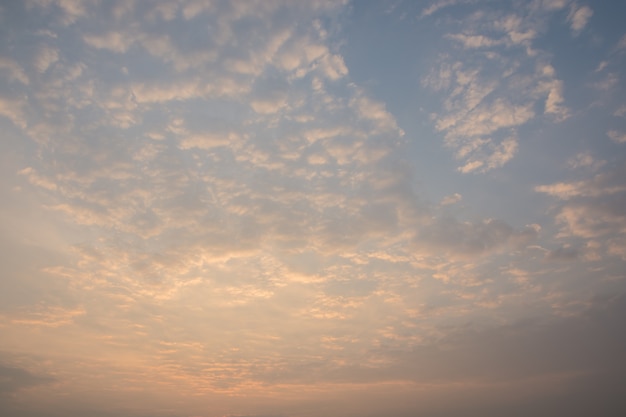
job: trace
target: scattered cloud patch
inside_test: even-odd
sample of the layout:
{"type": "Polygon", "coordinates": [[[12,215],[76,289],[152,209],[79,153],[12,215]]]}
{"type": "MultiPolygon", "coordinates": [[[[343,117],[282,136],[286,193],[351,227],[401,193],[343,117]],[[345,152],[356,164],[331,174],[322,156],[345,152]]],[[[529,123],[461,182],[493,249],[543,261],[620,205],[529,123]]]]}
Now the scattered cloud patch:
{"type": "Polygon", "coordinates": [[[578,7],[574,4],[571,8],[568,20],[571,26],[571,30],[574,35],[578,35],[587,25],[588,22],[593,15],[592,9],[587,6],[582,6],[578,7]]]}
{"type": "Polygon", "coordinates": [[[444,95],[440,111],[431,116],[437,131],[441,132],[445,144],[454,151],[460,163],[458,170],[463,173],[479,172],[483,173],[502,167],[515,156],[519,143],[515,131],[537,118],[539,106],[543,102],[543,113],[559,123],[569,117],[570,111],[565,103],[563,82],[558,78],[555,69],[537,50],[533,49],[533,44],[544,29],[531,18],[513,14],[503,14],[490,10],[475,15],[478,20],[467,22],[465,31],[446,36],[451,40],[462,47],[465,60],[453,59],[447,55],[442,55],[439,66],[421,80],[424,86],[444,95]]]}
{"type": "Polygon", "coordinates": [[[611,130],[607,132],[607,134],[611,140],[612,140],[616,143],[620,144],[622,143],[626,143],[626,133],[621,132],[616,130],[611,130]]]}
{"type": "Polygon", "coordinates": [[[597,170],[607,163],[603,160],[596,160],[589,151],[579,153],[574,157],[568,160],[568,166],[573,169],[582,168],[589,168],[593,170],[597,170]]]}
{"type": "Polygon", "coordinates": [[[430,16],[434,14],[438,11],[445,8],[461,3],[461,0],[436,0],[429,6],[425,8],[421,11],[420,17],[422,18],[430,16]]]}
{"type": "Polygon", "coordinates": [[[462,200],[462,196],[458,192],[453,194],[445,197],[441,200],[440,204],[443,206],[456,204],[462,200]]]}

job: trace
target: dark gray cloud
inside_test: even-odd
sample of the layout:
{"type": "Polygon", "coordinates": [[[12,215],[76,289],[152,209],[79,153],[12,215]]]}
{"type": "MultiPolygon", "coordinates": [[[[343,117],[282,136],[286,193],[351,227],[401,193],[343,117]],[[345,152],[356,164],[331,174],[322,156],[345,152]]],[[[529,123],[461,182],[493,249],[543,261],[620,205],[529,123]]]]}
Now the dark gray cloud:
{"type": "Polygon", "coordinates": [[[0,364],[0,414],[13,417],[41,417],[36,413],[34,413],[27,408],[15,401],[14,396],[20,390],[48,384],[55,382],[55,378],[47,375],[38,374],[19,367],[0,364]]]}
{"type": "MultiPolygon", "coordinates": [[[[366,354],[369,359],[380,359],[377,365],[354,363],[342,366],[313,358],[290,364],[282,369],[273,369],[267,373],[259,372],[254,375],[261,381],[276,383],[296,382],[303,383],[341,382],[346,383],[372,383],[384,381],[411,381],[417,384],[453,384],[457,383],[512,384],[516,382],[560,376],[564,378],[561,389],[567,390],[593,380],[596,388],[588,395],[601,397],[603,391],[611,392],[611,384],[626,372],[626,334],[622,331],[623,319],[626,315],[626,294],[599,297],[589,300],[589,307],[581,314],[569,317],[539,316],[503,326],[482,327],[477,323],[468,323],[451,329],[445,337],[430,343],[416,346],[411,350],[383,346],[366,354]],[[601,375],[607,378],[606,384],[596,384],[601,375]]],[[[533,392],[532,396],[541,396],[541,392],[533,392]]]]}
{"type": "Polygon", "coordinates": [[[0,364],[0,394],[5,395],[16,391],[20,389],[50,383],[55,380],[51,376],[39,375],[32,373],[27,370],[17,367],[8,366],[0,364]]]}
{"type": "Polygon", "coordinates": [[[434,345],[417,348],[412,352],[400,354],[402,366],[407,376],[419,381],[474,378],[507,381],[557,373],[577,373],[593,375],[597,373],[618,373],[626,371],[626,358],[621,354],[626,348],[626,334],[620,330],[626,311],[626,295],[617,296],[599,297],[591,300],[591,305],[582,315],[564,318],[545,318],[539,317],[510,325],[481,330],[473,327],[458,329],[434,345]]]}
{"type": "Polygon", "coordinates": [[[510,225],[502,220],[488,219],[481,222],[464,222],[452,217],[443,217],[433,221],[429,224],[419,227],[413,243],[419,251],[424,251],[462,257],[473,257],[509,249],[520,249],[534,240],[538,237],[538,230],[530,226],[520,230],[516,230],[510,225]]]}
{"type": "MultiPolygon", "coordinates": [[[[358,366],[342,368],[326,368],[325,375],[319,375],[322,364],[316,364],[319,378],[352,383],[362,383],[386,380],[409,380],[419,385],[467,386],[459,391],[452,389],[446,395],[449,399],[432,408],[428,401],[413,403],[407,399],[403,408],[394,403],[387,404],[388,412],[376,412],[361,414],[373,417],[393,415],[400,417],[422,415],[445,417],[459,416],[494,417],[503,415],[548,417],[558,415],[582,417],[590,415],[621,416],[626,410],[626,339],[623,329],[623,319],[626,315],[626,294],[593,298],[589,307],[582,315],[563,318],[538,317],[510,325],[477,330],[471,325],[457,329],[448,336],[433,344],[419,347],[410,352],[386,350],[371,353],[392,362],[392,365],[376,367],[358,366]],[[478,400],[467,397],[474,384],[494,391],[492,396],[477,392],[478,400]]],[[[376,404],[371,407],[384,410],[385,404],[376,404]]]]}
{"type": "Polygon", "coordinates": [[[547,252],[545,259],[549,261],[574,261],[578,259],[580,255],[580,251],[576,248],[572,248],[560,247],[561,248],[554,249],[547,252]]]}

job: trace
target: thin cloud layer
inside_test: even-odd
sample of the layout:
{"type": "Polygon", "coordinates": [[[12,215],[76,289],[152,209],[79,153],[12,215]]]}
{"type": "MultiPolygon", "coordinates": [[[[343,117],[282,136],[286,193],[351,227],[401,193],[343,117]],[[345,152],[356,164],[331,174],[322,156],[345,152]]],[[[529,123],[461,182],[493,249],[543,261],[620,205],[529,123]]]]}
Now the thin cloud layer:
{"type": "Polygon", "coordinates": [[[0,45],[0,189],[5,197],[0,204],[0,336],[0,412],[17,416],[250,416],[457,415],[462,408],[472,415],[501,415],[503,410],[535,410],[537,415],[575,412],[583,389],[609,413],[623,405],[613,384],[624,373],[623,341],[617,328],[624,306],[626,247],[623,118],[621,34],[602,27],[608,10],[572,1],[525,1],[515,8],[479,1],[439,1],[422,5],[321,1],[297,4],[281,1],[235,2],[189,1],[142,2],[50,1],[14,2],[0,7],[3,35],[0,45]],[[564,50],[588,46],[589,64],[572,70],[564,50]]]}

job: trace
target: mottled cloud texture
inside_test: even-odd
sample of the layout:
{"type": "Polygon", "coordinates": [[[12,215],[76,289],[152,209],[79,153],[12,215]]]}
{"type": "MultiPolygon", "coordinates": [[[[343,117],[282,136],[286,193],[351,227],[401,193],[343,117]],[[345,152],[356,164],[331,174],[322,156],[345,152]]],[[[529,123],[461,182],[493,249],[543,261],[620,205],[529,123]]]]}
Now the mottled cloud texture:
{"type": "Polygon", "coordinates": [[[621,322],[626,313],[626,107],[624,86],[624,31],[615,20],[624,7],[563,0],[505,3],[478,1],[378,2],[320,1],[99,1],[31,0],[0,5],[0,397],[0,414],[14,417],[73,416],[255,417],[434,416],[621,416],[625,411],[626,341],[621,322]]]}

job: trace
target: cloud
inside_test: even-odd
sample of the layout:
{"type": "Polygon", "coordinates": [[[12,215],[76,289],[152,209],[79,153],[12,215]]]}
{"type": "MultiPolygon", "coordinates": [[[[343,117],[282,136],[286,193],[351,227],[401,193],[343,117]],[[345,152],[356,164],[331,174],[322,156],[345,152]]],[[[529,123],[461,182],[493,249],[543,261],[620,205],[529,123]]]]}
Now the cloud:
{"type": "Polygon", "coordinates": [[[25,85],[29,84],[29,79],[23,69],[18,63],[11,59],[6,57],[0,57],[0,69],[8,72],[10,80],[16,80],[25,85]]]}
{"type": "Polygon", "coordinates": [[[576,7],[576,5],[572,5],[568,20],[571,25],[571,30],[574,35],[578,35],[586,26],[589,20],[593,15],[593,11],[587,6],[576,7]]]}
{"type": "Polygon", "coordinates": [[[4,97],[0,96],[0,115],[5,117],[9,119],[16,126],[22,128],[26,128],[26,117],[23,110],[23,107],[25,103],[23,99],[18,97],[4,97]]]}
{"type": "Polygon", "coordinates": [[[574,157],[568,160],[568,166],[573,169],[584,168],[589,168],[593,170],[597,170],[607,163],[603,160],[596,160],[588,151],[579,153],[574,157]]]}
{"type": "Polygon", "coordinates": [[[56,327],[73,324],[76,317],[78,317],[84,314],[85,310],[81,308],[71,309],[56,306],[38,306],[38,309],[32,309],[24,314],[13,314],[10,316],[4,316],[0,315],[1,320],[12,325],[22,325],[38,327],[56,327]]]}
{"type": "MultiPolygon", "coordinates": [[[[565,103],[563,83],[545,55],[533,49],[533,44],[546,30],[539,20],[526,16],[485,9],[463,23],[461,33],[446,34],[446,38],[463,45],[463,59],[442,54],[439,63],[422,81],[423,85],[443,95],[441,109],[431,115],[436,130],[443,134],[445,145],[453,150],[460,165],[458,169],[461,173],[483,173],[502,167],[515,156],[519,143],[517,130],[538,117],[539,104],[543,101],[543,113],[557,122],[563,121],[571,114],[565,103]]],[[[528,5],[531,17],[536,5],[528,5]]],[[[561,7],[546,6],[554,10],[561,7]]]]}
{"type": "MultiPolygon", "coordinates": [[[[537,29],[533,23],[513,14],[509,14],[502,17],[497,18],[492,24],[496,30],[504,33],[505,37],[505,43],[510,46],[524,46],[528,48],[532,40],[538,36],[537,29]]],[[[527,54],[529,53],[527,49],[527,54]]]]}
{"type": "Polygon", "coordinates": [[[562,204],[558,207],[555,222],[561,226],[561,231],[557,237],[564,239],[576,237],[585,239],[590,246],[588,253],[584,255],[590,260],[597,260],[599,251],[609,251],[609,253],[619,254],[618,243],[613,252],[608,245],[610,241],[619,242],[626,232],[626,213],[623,208],[626,190],[622,180],[624,167],[605,168],[603,172],[596,174],[589,180],[567,183],[558,183],[550,185],[536,187],[535,190],[552,196],[562,200],[562,204]]]}
{"type": "Polygon", "coordinates": [[[557,217],[557,221],[563,225],[562,235],[565,236],[571,235],[586,238],[594,238],[607,236],[616,234],[619,235],[626,233],[626,214],[622,208],[625,201],[623,196],[603,201],[577,202],[565,205],[560,211],[557,217]]]}
{"type": "Polygon", "coordinates": [[[55,379],[51,377],[34,374],[25,369],[18,367],[4,365],[0,365],[0,396],[10,394],[22,389],[35,386],[48,384],[55,381],[55,379]]]}
{"type": "Polygon", "coordinates": [[[622,105],[612,114],[617,117],[622,117],[626,116],[626,105],[622,105]]]}
{"type": "Polygon", "coordinates": [[[539,88],[547,93],[545,104],[545,113],[553,115],[560,121],[566,119],[569,115],[567,108],[563,106],[564,99],[562,95],[562,82],[558,80],[551,80],[551,81],[541,84],[539,88]]]}
{"type": "Polygon", "coordinates": [[[91,6],[93,6],[94,1],[82,2],[78,2],[71,0],[60,0],[55,2],[47,0],[29,0],[26,4],[26,8],[30,10],[31,9],[38,8],[42,9],[50,15],[48,17],[64,26],[68,26],[73,24],[79,19],[87,16],[87,9],[91,6]]]}
{"type": "Polygon", "coordinates": [[[572,248],[568,248],[562,247],[552,250],[548,251],[546,254],[546,260],[551,261],[574,261],[578,259],[580,255],[579,250],[572,248]]]}
{"type": "Polygon", "coordinates": [[[477,257],[493,252],[520,248],[536,239],[538,232],[537,227],[529,226],[522,230],[516,230],[501,220],[490,219],[475,223],[467,222],[461,222],[452,218],[441,218],[432,221],[430,224],[420,227],[413,241],[416,250],[420,252],[424,251],[433,254],[441,254],[445,256],[458,256],[462,258],[477,257]]]}
{"type": "Polygon", "coordinates": [[[129,33],[117,32],[109,32],[100,36],[92,35],[86,35],[83,39],[85,43],[95,48],[102,49],[107,49],[114,52],[121,53],[125,53],[136,40],[129,33]]]}
{"type": "Polygon", "coordinates": [[[223,146],[227,146],[231,143],[239,140],[238,134],[234,133],[220,134],[206,133],[204,134],[193,134],[181,139],[180,145],[181,149],[192,149],[190,148],[207,149],[223,146]]]}
{"type": "Polygon", "coordinates": [[[477,141],[472,144],[468,144],[461,149],[462,154],[457,156],[461,157],[470,149],[471,155],[468,159],[468,161],[464,166],[457,168],[461,173],[480,172],[484,172],[501,167],[514,157],[517,150],[518,144],[516,138],[508,138],[496,145],[487,141],[477,141]]]}
{"type": "Polygon", "coordinates": [[[608,91],[614,88],[619,82],[619,77],[614,73],[607,73],[603,79],[597,82],[593,83],[593,87],[601,91],[608,91]]]}
{"type": "Polygon", "coordinates": [[[34,64],[36,68],[40,73],[44,73],[50,66],[59,60],[59,56],[57,48],[47,47],[43,47],[38,53],[35,59],[34,64]]]}
{"type": "Polygon", "coordinates": [[[617,49],[620,50],[626,49],[626,35],[625,33],[620,39],[617,45],[617,49]]]}
{"type": "Polygon", "coordinates": [[[607,132],[607,134],[610,139],[619,144],[624,143],[626,143],[626,133],[623,133],[616,130],[611,130],[607,132]]]}
{"type": "Polygon", "coordinates": [[[455,204],[461,201],[463,199],[462,198],[461,194],[455,193],[454,194],[447,196],[442,199],[440,203],[442,206],[455,204]]]}
{"type": "Polygon", "coordinates": [[[543,8],[547,10],[558,10],[564,8],[569,2],[569,0],[539,0],[534,2],[536,5],[540,5],[543,8]]]}
{"type": "Polygon", "coordinates": [[[461,0],[436,0],[429,6],[423,9],[420,15],[421,18],[427,17],[432,15],[438,11],[445,8],[461,3],[461,0]]]}
{"type": "Polygon", "coordinates": [[[547,185],[543,185],[535,187],[535,191],[545,193],[563,200],[567,200],[574,197],[595,197],[608,196],[625,192],[626,190],[626,185],[622,184],[619,178],[620,174],[623,170],[623,167],[606,172],[600,173],[587,180],[572,182],[564,182],[547,185]]]}
{"type": "MultiPolygon", "coordinates": [[[[538,317],[529,321],[502,326],[496,326],[483,330],[469,328],[465,329],[460,328],[446,339],[440,341],[439,348],[435,345],[421,347],[402,355],[404,360],[396,370],[423,381],[438,378],[468,378],[493,379],[503,381],[527,378],[532,375],[547,375],[557,372],[581,372],[583,377],[594,377],[586,372],[591,369],[599,369],[612,375],[613,363],[621,370],[626,364],[615,356],[619,350],[626,342],[622,336],[612,332],[618,324],[619,313],[626,307],[624,295],[598,297],[590,301],[590,305],[582,312],[581,316],[562,319],[554,318],[543,320],[538,317]],[[473,360],[462,360],[456,355],[465,356],[473,360]],[[590,351],[609,355],[589,355],[590,351]],[[410,366],[405,371],[401,371],[403,366],[410,366]],[[411,360],[418,361],[409,365],[411,360]]],[[[596,396],[600,393],[600,389],[594,391],[596,396]]]]}
{"type": "MultiPolygon", "coordinates": [[[[569,415],[584,416],[590,410],[576,411],[592,398],[600,403],[605,400],[604,411],[620,409],[619,383],[625,364],[620,354],[626,343],[620,330],[620,314],[624,313],[624,295],[620,294],[588,300],[588,307],[579,315],[562,318],[545,318],[538,314],[533,319],[502,325],[479,328],[471,324],[454,328],[450,335],[408,350],[399,350],[384,346],[370,352],[371,362],[328,367],[316,362],[303,364],[303,370],[318,370],[313,374],[316,380],[348,383],[371,384],[399,381],[411,381],[410,389],[403,385],[394,385],[395,401],[377,385],[378,393],[387,401],[380,407],[381,398],[372,399],[371,404],[364,405],[371,415],[384,415],[397,400],[406,405],[409,398],[424,396],[407,408],[398,410],[399,415],[409,415],[417,410],[426,410],[444,416],[458,415],[461,409],[467,415],[497,415],[512,402],[525,411],[514,414],[521,416],[533,409],[541,415],[548,403],[550,412],[567,410],[569,415]],[[425,399],[440,396],[449,399],[451,394],[459,397],[452,407],[448,401],[429,403],[425,399]],[[495,392],[506,401],[474,401],[477,395],[493,396],[495,392]],[[571,401],[578,401],[575,407],[571,405],[571,401]],[[450,389],[451,384],[459,389],[450,389]]],[[[290,380],[288,375],[282,375],[284,381],[290,380]]]]}
{"type": "MultiPolygon", "coordinates": [[[[436,28],[438,56],[419,55],[419,65],[436,64],[421,83],[430,93],[415,91],[398,76],[362,81],[389,62],[360,63],[347,29],[362,24],[346,2],[191,2],[33,2],[1,9],[16,47],[9,57],[0,59],[0,75],[8,87],[0,92],[0,112],[7,139],[0,144],[0,219],[0,252],[5,273],[0,281],[0,330],[4,351],[16,358],[0,369],[1,405],[28,415],[153,415],[155,408],[168,415],[287,415],[319,412],[312,404],[323,404],[336,415],[394,415],[479,413],[528,401],[538,408],[542,399],[593,387],[599,374],[612,381],[617,371],[601,361],[623,352],[616,319],[623,307],[623,298],[587,299],[587,294],[620,293],[625,242],[623,173],[599,148],[565,148],[559,156],[537,153],[539,171],[527,160],[496,173],[510,161],[536,151],[538,133],[548,132],[557,146],[571,124],[555,125],[570,114],[570,73],[561,81],[559,62],[544,49],[547,23],[559,25],[553,14],[570,2],[523,2],[515,10],[481,2],[438,2],[424,8],[420,29],[436,28]],[[431,147],[434,134],[451,153],[458,172],[431,147]],[[541,195],[524,196],[530,177],[551,178],[533,189],[541,195]],[[404,104],[388,85],[416,96],[404,104]],[[514,185],[515,202],[499,190],[514,185]],[[433,131],[422,128],[430,111],[433,131]],[[458,173],[493,173],[487,176],[462,176],[458,173]]],[[[381,30],[378,19],[367,31],[381,30]]]]}
{"type": "Polygon", "coordinates": [[[476,35],[456,34],[453,35],[449,35],[449,38],[455,40],[459,42],[466,48],[479,48],[492,47],[501,43],[482,35],[476,35]]]}
{"type": "Polygon", "coordinates": [[[79,18],[83,17],[87,14],[85,6],[79,2],[77,2],[70,0],[59,0],[57,4],[60,9],[62,9],[65,15],[63,18],[63,22],[66,24],[70,24],[75,22],[79,18]]]}
{"type": "Polygon", "coordinates": [[[609,64],[608,61],[601,61],[598,65],[594,71],[595,72],[600,72],[604,70],[608,65],[609,64]]]}
{"type": "Polygon", "coordinates": [[[626,260],[626,238],[622,237],[615,237],[617,238],[610,239],[607,243],[607,250],[609,254],[619,256],[622,260],[626,260]]]}

